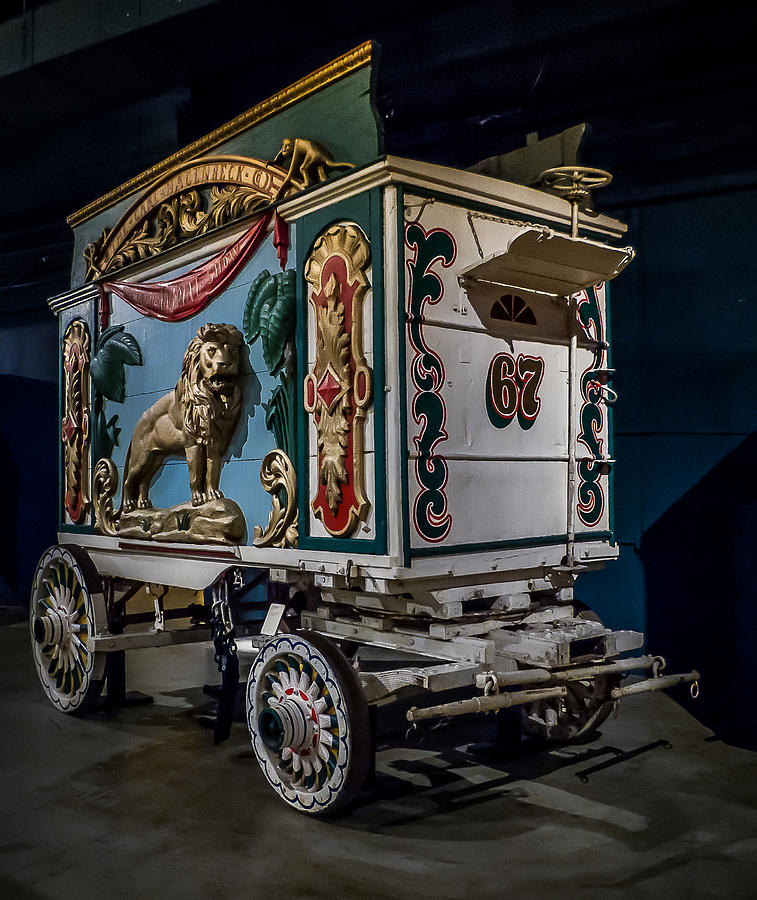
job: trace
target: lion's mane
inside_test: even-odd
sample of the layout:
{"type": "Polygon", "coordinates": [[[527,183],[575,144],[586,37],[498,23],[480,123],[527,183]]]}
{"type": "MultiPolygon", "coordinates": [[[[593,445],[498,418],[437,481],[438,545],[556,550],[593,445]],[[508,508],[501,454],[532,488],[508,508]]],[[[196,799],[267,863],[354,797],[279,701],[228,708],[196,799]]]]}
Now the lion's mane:
{"type": "Polygon", "coordinates": [[[227,324],[208,324],[201,327],[188,346],[183,359],[181,373],[174,390],[176,399],[183,406],[185,431],[195,439],[196,443],[212,446],[224,442],[230,428],[236,423],[242,399],[239,379],[243,374],[243,336],[235,326],[227,324]],[[221,397],[208,388],[201,375],[200,364],[200,353],[204,343],[216,340],[229,344],[238,356],[240,366],[231,395],[221,397]]]}

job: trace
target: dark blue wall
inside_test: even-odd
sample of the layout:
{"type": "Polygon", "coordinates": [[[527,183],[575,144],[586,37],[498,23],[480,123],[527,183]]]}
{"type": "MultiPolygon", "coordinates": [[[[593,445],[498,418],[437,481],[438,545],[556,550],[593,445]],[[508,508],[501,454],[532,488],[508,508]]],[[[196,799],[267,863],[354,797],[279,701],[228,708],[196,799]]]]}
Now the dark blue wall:
{"type": "Polygon", "coordinates": [[[754,563],[757,536],[757,278],[752,249],[757,243],[757,191],[744,191],[645,206],[619,215],[631,223],[630,241],[637,249],[637,259],[613,285],[612,306],[614,385],[621,397],[615,407],[615,531],[621,546],[621,561],[581,580],[579,595],[610,624],[647,630],[648,650],[666,655],[671,669],[698,668],[702,673],[702,696],[694,711],[721,734],[747,741],[757,741],[757,691],[752,672],[757,640],[757,585],[754,563]]]}
{"type": "Polygon", "coordinates": [[[2,399],[2,414],[0,418],[0,472],[4,512],[0,520],[0,604],[25,604],[36,564],[45,548],[55,542],[57,527],[57,473],[59,421],[57,391],[57,324],[54,316],[46,309],[41,313],[5,314],[0,325],[0,395],[2,399]]]}

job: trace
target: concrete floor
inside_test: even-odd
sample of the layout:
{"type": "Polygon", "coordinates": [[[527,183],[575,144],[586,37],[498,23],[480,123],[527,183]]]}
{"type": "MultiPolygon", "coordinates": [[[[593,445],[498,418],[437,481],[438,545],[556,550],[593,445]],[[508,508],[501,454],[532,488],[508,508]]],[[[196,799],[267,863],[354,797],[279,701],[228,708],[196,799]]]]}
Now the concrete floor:
{"type": "Polygon", "coordinates": [[[412,750],[399,740],[379,746],[376,786],[364,792],[350,813],[335,821],[312,820],[287,808],[266,784],[252,753],[244,726],[236,723],[230,740],[218,748],[196,719],[208,706],[200,686],[213,675],[206,647],[190,647],[132,652],[128,686],[153,693],[155,704],[77,719],[55,712],[43,695],[31,666],[26,622],[1,626],[2,698],[0,709],[0,898],[183,898],[206,897],[375,898],[657,898],[757,898],[757,754],[724,745],[664,694],[626,699],[619,719],[610,719],[588,743],[561,749],[472,753],[469,744],[493,736],[492,719],[462,721],[434,734],[433,743],[412,750]]]}

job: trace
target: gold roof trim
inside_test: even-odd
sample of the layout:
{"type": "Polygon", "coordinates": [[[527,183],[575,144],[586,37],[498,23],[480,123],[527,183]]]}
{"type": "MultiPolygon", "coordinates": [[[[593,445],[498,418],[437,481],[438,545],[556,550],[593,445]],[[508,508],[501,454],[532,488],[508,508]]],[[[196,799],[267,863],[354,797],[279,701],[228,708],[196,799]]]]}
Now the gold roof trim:
{"type": "Polygon", "coordinates": [[[188,145],[67,217],[68,225],[73,228],[90,219],[107,208],[144,187],[173,167],[209,151],[236,136],[252,126],[281,111],[329,84],[362,67],[371,61],[372,43],[367,41],[248,110],[206,135],[188,145]]]}

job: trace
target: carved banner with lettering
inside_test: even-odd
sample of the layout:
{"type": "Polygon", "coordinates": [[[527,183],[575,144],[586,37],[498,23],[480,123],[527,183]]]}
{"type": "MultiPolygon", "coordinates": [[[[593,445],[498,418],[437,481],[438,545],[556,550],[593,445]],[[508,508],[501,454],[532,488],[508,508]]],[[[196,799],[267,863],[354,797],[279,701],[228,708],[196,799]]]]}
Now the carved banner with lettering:
{"type": "MultiPolygon", "coordinates": [[[[238,218],[263,209],[277,198],[288,176],[287,169],[274,163],[244,157],[224,156],[189,162],[176,168],[154,184],[148,192],[124,214],[111,231],[104,231],[100,238],[85,247],[84,255],[87,265],[87,279],[95,278],[164,251],[181,241],[203,234],[238,218]]],[[[300,181],[295,178],[293,184],[300,185],[300,181]]]]}
{"type": "Polygon", "coordinates": [[[190,317],[203,309],[232,283],[243,267],[265,238],[272,213],[269,211],[247,232],[211,259],[185,274],[168,281],[159,281],[142,284],[133,284],[126,282],[105,282],[102,290],[112,292],[144,315],[170,322],[181,321],[190,317]]]}

